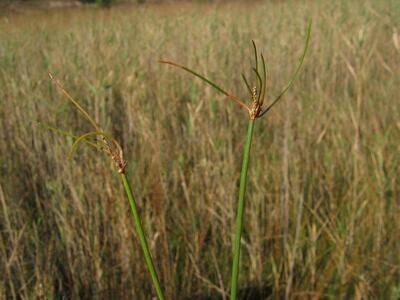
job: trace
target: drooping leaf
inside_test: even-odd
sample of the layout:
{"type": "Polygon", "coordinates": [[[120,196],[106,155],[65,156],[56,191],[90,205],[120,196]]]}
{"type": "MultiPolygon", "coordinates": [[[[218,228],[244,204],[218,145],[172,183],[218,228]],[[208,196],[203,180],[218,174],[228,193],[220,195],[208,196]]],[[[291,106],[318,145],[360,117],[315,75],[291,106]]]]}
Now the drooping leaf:
{"type": "MultiPolygon", "coordinates": [[[[71,133],[61,129],[45,124],[41,122],[38,122],[38,125],[43,128],[49,130],[50,130],[58,134],[69,137],[75,140],[79,138],[79,136],[77,136],[71,133]]],[[[100,146],[88,140],[86,140],[82,141],[98,149],[100,148],[100,146]]]]}
{"type": "Polygon", "coordinates": [[[72,158],[74,153],[75,153],[77,147],[81,142],[88,141],[87,139],[90,137],[95,136],[102,136],[109,139],[109,136],[103,132],[101,131],[92,131],[94,132],[89,132],[82,135],[77,138],[71,147],[68,157],[72,158]]]}

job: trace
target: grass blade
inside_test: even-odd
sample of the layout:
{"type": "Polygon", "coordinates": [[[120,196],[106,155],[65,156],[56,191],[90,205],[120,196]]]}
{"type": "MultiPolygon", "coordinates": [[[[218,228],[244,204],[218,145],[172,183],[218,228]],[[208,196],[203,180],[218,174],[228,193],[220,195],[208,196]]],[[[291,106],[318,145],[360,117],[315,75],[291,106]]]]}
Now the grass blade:
{"type": "Polygon", "coordinates": [[[255,68],[257,71],[258,73],[258,55],[256,45],[253,39],[252,42],[254,50],[255,64],[255,68]]]}
{"type": "Polygon", "coordinates": [[[264,57],[261,53],[261,58],[263,70],[263,79],[262,77],[263,87],[261,93],[261,101],[260,105],[262,106],[262,105],[264,101],[266,89],[266,66],[264,57]]]}
{"type": "Polygon", "coordinates": [[[168,61],[160,60],[159,62],[164,64],[168,64],[173,66],[184,70],[199,78],[210,85],[230,99],[234,101],[240,106],[248,110],[250,109],[237,97],[230,94],[216,84],[205,77],[194,71],[184,66],[168,61]]]}
{"type": "Polygon", "coordinates": [[[260,117],[267,113],[282,97],[287,91],[291,86],[296,78],[304,62],[307,51],[309,47],[309,43],[311,34],[311,27],[312,23],[310,22],[308,27],[305,45],[302,56],[300,58],[298,66],[293,75],[286,86],[285,86],[281,92],[275,99],[260,115],[260,117]]]}
{"type": "Polygon", "coordinates": [[[248,90],[250,95],[252,95],[252,90],[249,83],[248,82],[244,74],[242,73],[241,75],[244,82],[248,90]]]}
{"type": "Polygon", "coordinates": [[[259,87],[257,91],[258,92],[258,96],[257,101],[259,102],[261,97],[263,86],[263,84],[260,74],[259,74],[257,69],[253,68],[254,73],[255,72],[257,79],[259,87]]]}
{"type": "Polygon", "coordinates": [[[65,89],[59,81],[59,80],[53,77],[52,74],[49,73],[50,78],[54,81],[57,86],[62,92],[77,108],[92,125],[97,131],[101,131],[100,127],[96,124],[96,123],[86,111],[65,89]]]}
{"type": "MultiPolygon", "coordinates": [[[[45,124],[41,122],[38,122],[38,125],[41,127],[45,129],[47,129],[61,135],[72,138],[75,140],[79,138],[79,136],[74,135],[71,133],[61,129],[45,124]]],[[[96,149],[100,149],[100,146],[95,143],[86,140],[81,141],[84,142],[91,146],[95,147],[96,149]]]]}
{"type": "Polygon", "coordinates": [[[81,143],[79,142],[88,141],[88,140],[86,139],[92,136],[99,136],[107,137],[107,135],[105,133],[97,131],[93,131],[95,132],[89,132],[84,134],[80,136],[76,139],[71,147],[68,157],[72,158],[74,153],[75,153],[77,146],[81,143]]]}

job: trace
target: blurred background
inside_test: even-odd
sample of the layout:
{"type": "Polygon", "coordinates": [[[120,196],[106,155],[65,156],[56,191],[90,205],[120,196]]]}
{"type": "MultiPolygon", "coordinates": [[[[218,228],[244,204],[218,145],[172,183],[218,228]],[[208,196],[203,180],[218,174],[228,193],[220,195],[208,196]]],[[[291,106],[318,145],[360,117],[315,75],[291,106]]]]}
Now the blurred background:
{"type": "Polygon", "coordinates": [[[43,128],[39,122],[79,135],[90,130],[90,125],[57,89],[48,76],[50,71],[88,111],[103,128],[122,143],[128,163],[127,171],[134,189],[149,242],[168,299],[226,299],[230,281],[232,246],[241,160],[248,117],[243,111],[201,81],[182,71],[158,63],[158,59],[167,59],[190,67],[246,100],[246,88],[241,79],[241,73],[251,74],[252,38],[266,58],[268,73],[267,101],[273,99],[291,76],[302,52],[308,21],[313,21],[310,49],[299,77],[281,102],[264,118],[257,121],[250,165],[240,277],[241,299],[400,299],[400,293],[400,2],[392,0],[316,1],[138,1],[87,0],[80,1],[0,1],[0,299],[151,299],[155,296],[131,219],[128,203],[116,172],[108,157],[82,145],[72,160],[67,157],[73,140],[43,128]]]}

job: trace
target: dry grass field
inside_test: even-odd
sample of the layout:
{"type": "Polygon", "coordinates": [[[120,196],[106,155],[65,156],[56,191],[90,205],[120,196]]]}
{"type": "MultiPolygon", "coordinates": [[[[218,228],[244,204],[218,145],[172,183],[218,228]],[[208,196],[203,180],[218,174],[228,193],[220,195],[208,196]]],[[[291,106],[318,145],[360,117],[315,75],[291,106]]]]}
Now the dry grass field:
{"type": "Polygon", "coordinates": [[[113,7],[109,9],[77,8],[54,10],[23,10],[0,17],[0,299],[151,299],[155,296],[131,219],[128,202],[113,166],[101,153],[81,145],[72,161],[67,158],[72,140],[41,127],[39,121],[77,134],[88,132],[88,124],[51,82],[47,73],[53,73],[108,132],[122,143],[128,163],[127,170],[137,197],[146,233],[168,299],[228,299],[238,186],[247,118],[241,110],[194,77],[158,63],[158,59],[169,59],[191,67],[242,97],[247,93],[239,74],[249,71],[253,38],[265,55],[268,66],[268,99],[277,94],[293,72],[302,50],[308,20],[314,20],[310,48],[299,77],[284,99],[271,113],[256,124],[249,175],[240,278],[241,296],[247,291],[254,293],[246,299],[400,299],[400,6],[398,1],[307,1],[303,0],[213,4],[188,3],[113,7]]]}

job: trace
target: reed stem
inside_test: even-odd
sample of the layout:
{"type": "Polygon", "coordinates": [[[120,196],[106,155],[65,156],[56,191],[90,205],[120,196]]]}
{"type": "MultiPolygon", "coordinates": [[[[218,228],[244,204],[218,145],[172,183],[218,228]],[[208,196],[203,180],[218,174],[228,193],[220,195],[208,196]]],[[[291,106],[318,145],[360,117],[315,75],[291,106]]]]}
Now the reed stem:
{"type": "Polygon", "coordinates": [[[150,274],[159,300],[165,300],[165,299],[160,283],[150,252],[146,238],[144,233],[136,203],[133,194],[131,187],[124,173],[121,173],[121,176],[126,193],[128,197],[131,208],[133,218],[139,238],[140,242],[150,274]]]}
{"type": "Polygon", "coordinates": [[[243,220],[245,204],[245,196],[247,180],[248,169],[250,156],[250,152],[254,129],[255,119],[251,119],[248,126],[247,137],[245,146],[241,173],[240,182],[239,199],[237,212],[236,227],[235,239],[234,244],[234,254],[232,270],[231,287],[231,291],[230,300],[236,300],[237,294],[237,287],[239,272],[240,253],[241,239],[243,224],[243,220]]]}

